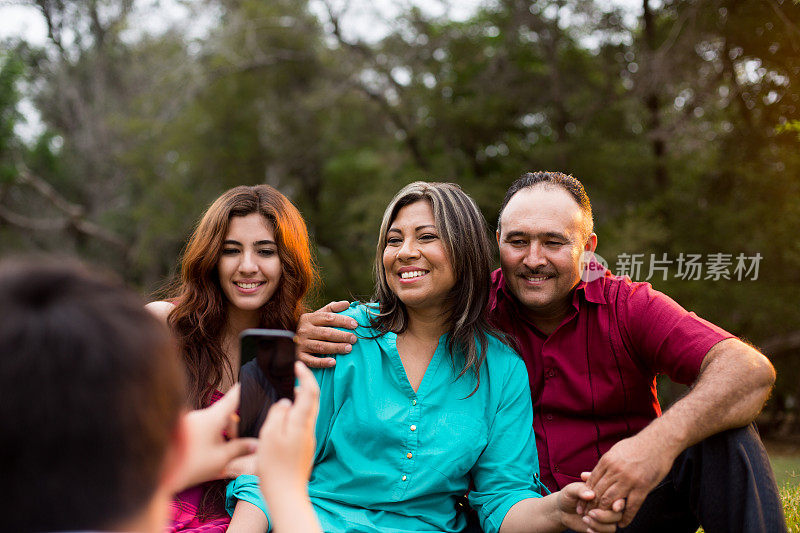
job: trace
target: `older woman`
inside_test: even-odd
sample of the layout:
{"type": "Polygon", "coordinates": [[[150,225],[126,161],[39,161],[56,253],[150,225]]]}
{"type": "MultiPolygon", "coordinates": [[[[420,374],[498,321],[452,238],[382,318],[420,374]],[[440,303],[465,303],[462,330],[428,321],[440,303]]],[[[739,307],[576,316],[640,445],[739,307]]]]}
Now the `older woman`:
{"type": "MultiPolygon", "coordinates": [[[[488,296],[491,253],[485,222],[473,201],[454,184],[416,182],[402,189],[388,205],[380,228],[375,267],[377,276],[374,304],[354,304],[346,313],[357,321],[359,340],[348,357],[340,359],[335,367],[315,371],[321,390],[320,412],[316,427],[317,449],[308,490],[324,531],[461,531],[466,519],[457,512],[457,500],[467,493],[485,531],[560,531],[567,527],[578,530],[613,531],[620,512],[593,510],[584,520],[574,512],[579,499],[590,500],[594,495],[578,482],[550,496],[539,482],[528,377],[522,360],[488,324],[484,310],[488,296]]],[[[228,488],[229,497],[248,493],[252,478],[239,478],[228,488]]]]}

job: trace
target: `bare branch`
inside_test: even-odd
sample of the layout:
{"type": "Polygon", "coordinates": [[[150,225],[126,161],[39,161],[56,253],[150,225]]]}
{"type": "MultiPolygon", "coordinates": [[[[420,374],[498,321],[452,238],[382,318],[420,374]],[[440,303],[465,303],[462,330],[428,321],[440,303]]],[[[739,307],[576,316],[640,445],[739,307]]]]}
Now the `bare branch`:
{"type": "Polygon", "coordinates": [[[729,82],[732,87],[732,96],[737,102],[740,113],[749,131],[754,132],[756,131],[755,119],[748,108],[744,96],[744,92],[738,80],[735,65],[730,55],[730,50],[727,35],[723,40],[723,47],[721,56],[723,67],[729,78],[729,82]]]}
{"type": "Polygon", "coordinates": [[[66,220],[62,219],[36,219],[16,213],[0,205],[0,220],[22,229],[37,231],[59,231],[67,229],[68,225],[66,220]]]}
{"type": "MultiPolygon", "coordinates": [[[[787,27],[790,31],[799,35],[800,35],[800,29],[794,24],[792,22],[780,8],[774,0],[769,0],[769,4],[781,20],[787,27]]],[[[792,43],[796,49],[797,48],[797,44],[793,38],[792,43]]]]}
{"type": "Polygon", "coordinates": [[[96,1],[91,1],[89,7],[89,13],[91,24],[90,23],[91,30],[95,40],[95,46],[102,48],[105,43],[105,37],[108,29],[104,27],[100,20],[97,3],[96,1]]]}
{"type": "Polygon", "coordinates": [[[421,168],[427,170],[431,168],[422,151],[418,137],[415,131],[407,126],[401,115],[390,105],[384,95],[370,90],[366,87],[359,83],[357,87],[380,106],[388,116],[394,126],[405,133],[405,143],[408,147],[417,165],[421,168]]]}
{"type": "Polygon", "coordinates": [[[390,82],[393,87],[401,94],[405,92],[405,87],[396,80],[390,71],[387,71],[375,58],[373,53],[363,43],[346,41],[342,33],[338,15],[333,13],[333,8],[327,0],[322,0],[328,11],[329,17],[333,26],[333,34],[337,41],[341,46],[354,52],[370,63],[375,70],[382,73],[390,82]]]}
{"type": "Polygon", "coordinates": [[[99,226],[89,221],[80,219],[72,220],[66,218],[60,219],[37,219],[16,213],[0,205],[0,220],[22,229],[34,231],[44,231],[48,232],[61,231],[66,231],[72,228],[85,235],[107,243],[127,252],[129,246],[117,236],[111,233],[99,226]]]}
{"type": "Polygon", "coordinates": [[[700,6],[695,4],[692,8],[684,11],[680,19],[674,23],[666,40],[655,51],[655,55],[661,58],[665,57],[670,51],[677,40],[684,26],[690,17],[694,18],[700,6]]]}
{"type": "Polygon", "coordinates": [[[129,250],[129,245],[117,235],[88,220],[81,218],[83,219],[71,220],[71,226],[73,227],[79,232],[83,234],[114,246],[126,252],[129,250]]]}
{"type": "Polygon", "coordinates": [[[51,3],[47,0],[37,0],[36,3],[44,18],[48,29],[48,37],[55,45],[64,59],[67,59],[67,53],[61,39],[61,24],[55,21],[51,3]]]}
{"type": "Polygon", "coordinates": [[[46,199],[57,209],[66,216],[62,219],[37,219],[16,213],[0,205],[0,218],[8,223],[21,228],[37,231],[60,231],[73,229],[80,233],[115,246],[124,251],[128,250],[129,246],[122,238],[86,218],[85,208],[66,199],[45,180],[34,174],[24,165],[18,165],[18,172],[17,183],[29,186],[46,199]]]}
{"type": "Polygon", "coordinates": [[[271,67],[283,62],[295,61],[299,61],[310,57],[308,53],[291,50],[277,50],[269,56],[262,55],[257,60],[235,63],[229,67],[220,67],[215,69],[210,73],[209,78],[212,81],[227,76],[239,73],[250,72],[271,67]]]}
{"type": "Polygon", "coordinates": [[[71,218],[77,218],[83,216],[85,211],[84,208],[67,200],[54,189],[49,183],[30,172],[26,167],[20,167],[17,168],[19,172],[17,182],[21,184],[25,184],[30,186],[54,205],[59,210],[71,218]]]}
{"type": "MultiPolygon", "coordinates": [[[[418,166],[423,169],[429,169],[430,165],[422,150],[417,132],[389,101],[385,94],[370,89],[360,82],[354,82],[355,86],[371,99],[376,102],[386,114],[394,126],[405,134],[405,143],[418,166]]],[[[321,0],[327,10],[333,29],[333,35],[341,46],[356,53],[369,63],[375,71],[382,73],[397,92],[399,96],[405,93],[405,89],[383,66],[379,64],[371,50],[362,44],[349,42],[342,36],[339,14],[336,14],[329,0],[321,0]]]]}

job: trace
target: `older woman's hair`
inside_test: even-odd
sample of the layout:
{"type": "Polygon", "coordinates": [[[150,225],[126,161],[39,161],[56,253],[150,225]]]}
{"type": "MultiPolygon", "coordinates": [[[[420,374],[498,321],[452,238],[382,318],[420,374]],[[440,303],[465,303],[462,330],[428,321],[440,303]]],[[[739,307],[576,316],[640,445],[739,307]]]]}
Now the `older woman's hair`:
{"type": "Polygon", "coordinates": [[[276,292],[261,310],[260,327],[294,330],[301,314],[307,310],[305,298],[317,282],[318,277],[311,253],[306,225],[299,211],[282,193],[267,185],[236,187],[227,191],[214,201],[202,217],[190,238],[182,257],[180,276],[172,288],[171,296],[176,306],[167,318],[179,341],[182,356],[188,372],[190,397],[194,408],[204,407],[227,371],[233,378],[231,366],[221,346],[221,340],[227,320],[227,308],[218,277],[217,266],[231,219],[256,213],[262,215],[274,229],[278,255],[281,263],[281,278],[276,292]]]}
{"type": "Polygon", "coordinates": [[[386,246],[388,229],[402,207],[421,201],[426,201],[431,205],[436,226],[455,275],[455,284],[446,297],[448,330],[447,347],[451,354],[464,354],[464,363],[459,374],[459,378],[471,369],[479,385],[480,379],[479,369],[485,358],[487,335],[498,333],[489,325],[486,310],[490,289],[490,272],[492,264],[492,249],[485,220],[474,201],[454,183],[414,182],[401,189],[390,202],[384,213],[380,229],[375,261],[376,287],[373,299],[379,304],[380,312],[372,317],[372,326],[379,331],[401,333],[408,328],[408,315],[404,305],[389,287],[383,265],[383,253],[386,246]]]}

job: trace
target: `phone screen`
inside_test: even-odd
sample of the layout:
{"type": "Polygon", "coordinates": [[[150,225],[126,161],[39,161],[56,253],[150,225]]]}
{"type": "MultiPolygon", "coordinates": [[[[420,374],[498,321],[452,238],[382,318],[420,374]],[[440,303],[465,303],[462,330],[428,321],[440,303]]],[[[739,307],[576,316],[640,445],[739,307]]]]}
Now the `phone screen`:
{"type": "Polygon", "coordinates": [[[239,378],[241,385],[239,437],[256,437],[271,405],[279,399],[284,398],[294,399],[295,376],[294,372],[295,350],[293,339],[294,332],[282,330],[248,329],[240,333],[241,351],[239,378]]]}

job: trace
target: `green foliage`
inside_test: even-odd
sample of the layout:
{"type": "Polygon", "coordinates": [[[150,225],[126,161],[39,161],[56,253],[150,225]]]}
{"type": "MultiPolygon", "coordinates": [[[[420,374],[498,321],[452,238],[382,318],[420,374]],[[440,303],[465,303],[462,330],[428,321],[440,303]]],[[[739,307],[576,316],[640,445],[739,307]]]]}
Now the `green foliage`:
{"type": "Polygon", "coordinates": [[[3,53],[0,57],[0,185],[12,183],[16,176],[16,172],[13,159],[19,148],[15,128],[20,121],[21,116],[17,108],[20,98],[18,84],[23,74],[24,64],[14,53],[3,53]]]}
{"type": "Polygon", "coordinates": [[[779,124],[776,128],[776,132],[779,133],[796,132],[798,140],[800,140],[800,120],[790,120],[782,124],[779,124]]]}

